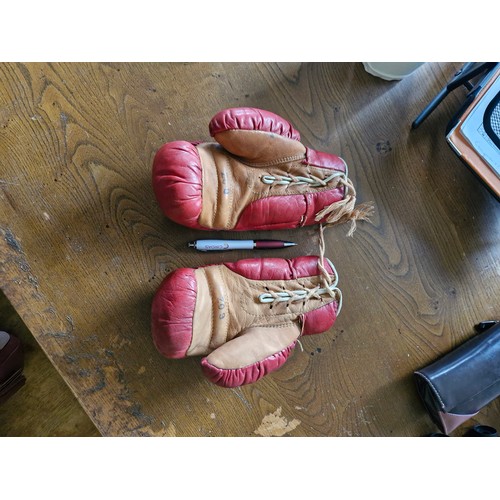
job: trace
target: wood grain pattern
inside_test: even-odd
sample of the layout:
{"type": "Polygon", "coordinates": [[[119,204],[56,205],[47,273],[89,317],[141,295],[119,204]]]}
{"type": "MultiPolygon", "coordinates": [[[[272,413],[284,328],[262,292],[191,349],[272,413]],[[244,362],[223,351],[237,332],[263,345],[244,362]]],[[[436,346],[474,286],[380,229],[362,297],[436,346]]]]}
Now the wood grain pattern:
{"type": "MultiPolygon", "coordinates": [[[[272,431],[292,436],[419,436],[434,430],[414,390],[411,373],[471,336],[475,322],[500,317],[500,220],[497,202],[451,152],[444,140],[444,126],[460,103],[460,92],[449,97],[418,130],[410,132],[411,121],[461,64],[428,63],[402,82],[387,82],[368,75],[360,63],[279,63],[74,64],[0,64],[0,271],[2,289],[103,435],[216,436],[255,436],[272,431]],[[256,384],[237,389],[218,388],[202,377],[198,358],[171,361],[161,358],[150,341],[150,304],[161,279],[173,269],[251,257],[247,251],[204,255],[186,250],[186,242],[201,236],[162,217],[151,189],[151,167],[154,154],[163,143],[172,140],[209,140],[208,121],[219,109],[246,105],[267,109],[289,119],[300,132],[305,145],[344,157],[361,201],[374,200],[377,209],[371,224],[360,224],[353,238],[346,238],[346,226],[327,230],[327,255],[336,264],[345,301],[343,311],[329,333],[303,338],[304,351],[297,350],[284,367],[256,384]]],[[[279,252],[284,257],[318,254],[316,228],[304,228],[293,231],[270,231],[265,237],[295,240],[300,245],[279,252]]],[[[500,425],[500,405],[495,401],[477,417],[481,422],[500,425]]],[[[263,237],[262,232],[247,232],[245,238],[263,237]]]]}
{"type": "Polygon", "coordinates": [[[23,372],[26,378],[26,384],[0,406],[0,437],[69,437],[73,436],[94,437],[100,436],[98,431],[36,341],[3,294],[0,290],[0,328],[14,335],[21,340],[24,354],[24,368],[23,372]]]}

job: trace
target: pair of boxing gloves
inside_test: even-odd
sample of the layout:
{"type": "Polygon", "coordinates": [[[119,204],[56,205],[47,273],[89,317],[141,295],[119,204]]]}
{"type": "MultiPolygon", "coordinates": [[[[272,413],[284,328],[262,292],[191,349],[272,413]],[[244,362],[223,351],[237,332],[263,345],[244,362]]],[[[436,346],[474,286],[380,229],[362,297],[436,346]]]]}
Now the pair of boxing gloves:
{"type": "MultiPolygon", "coordinates": [[[[179,224],[195,229],[232,231],[286,229],[318,224],[328,225],[351,221],[351,233],[356,220],[366,219],[370,211],[368,207],[357,207],[354,187],[348,178],[346,163],[340,157],[308,148],[301,143],[299,133],[288,121],[271,112],[254,108],[230,108],[217,113],[210,122],[209,131],[215,142],[191,142],[180,140],[163,144],[154,157],[152,179],[155,196],[164,215],[179,224]]],[[[332,326],[341,309],[342,297],[337,285],[339,276],[330,260],[312,256],[291,259],[271,258],[255,258],[196,268],[177,269],[165,277],[154,297],[152,307],[152,337],[157,350],[168,359],[202,355],[201,369],[209,380],[222,387],[235,387],[254,382],[282,366],[293,350],[300,336],[325,332],[332,326]]]]}

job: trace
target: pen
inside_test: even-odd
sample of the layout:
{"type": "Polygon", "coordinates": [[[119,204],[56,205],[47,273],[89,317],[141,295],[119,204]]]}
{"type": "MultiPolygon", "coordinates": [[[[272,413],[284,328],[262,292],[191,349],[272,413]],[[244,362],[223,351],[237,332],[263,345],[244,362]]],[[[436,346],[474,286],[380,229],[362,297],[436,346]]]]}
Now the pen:
{"type": "Polygon", "coordinates": [[[289,247],[297,245],[296,243],[292,242],[277,240],[197,240],[188,243],[188,247],[200,251],[216,251],[239,250],[268,249],[276,249],[289,247]]]}

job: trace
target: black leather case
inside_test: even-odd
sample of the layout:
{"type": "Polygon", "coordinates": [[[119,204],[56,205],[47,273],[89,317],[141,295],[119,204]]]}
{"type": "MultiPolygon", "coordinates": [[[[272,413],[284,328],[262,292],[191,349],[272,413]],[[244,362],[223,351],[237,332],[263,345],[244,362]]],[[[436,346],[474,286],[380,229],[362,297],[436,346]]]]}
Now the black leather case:
{"type": "Polygon", "coordinates": [[[418,392],[431,418],[446,435],[477,413],[485,406],[500,395],[500,321],[482,333],[478,334],[441,358],[424,368],[414,372],[414,377],[418,392]]]}

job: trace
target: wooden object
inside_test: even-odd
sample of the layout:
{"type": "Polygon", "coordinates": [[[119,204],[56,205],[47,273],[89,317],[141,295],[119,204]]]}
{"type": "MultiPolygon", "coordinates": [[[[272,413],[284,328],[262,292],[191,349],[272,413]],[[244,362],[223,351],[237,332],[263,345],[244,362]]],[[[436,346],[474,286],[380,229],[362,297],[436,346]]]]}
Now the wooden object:
{"type": "MultiPolygon", "coordinates": [[[[419,436],[435,431],[418,397],[410,374],[473,335],[474,323],[500,317],[499,244],[500,229],[498,203],[451,151],[444,138],[445,124],[459,104],[459,91],[445,101],[417,131],[410,131],[411,121],[462,64],[427,63],[401,82],[386,82],[366,73],[361,63],[296,63],[73,64],[1,64],[0,71],[0,278],[3,291],[101,433],[106,436],[152,435],[163,436],[419,436]],[[186,249],[186,242],[201,237],[235,237],[235,233],[203,233],[177,225],[162,216],[151,190],[151,166],[155,152],[165,142],[178,139],[209,140],[208,121],[219,109],[237,106],[264,107],[288,119],[298,128],[306,145],[344,157],[361,201],[374,201],[377,210],[371,224],[362,222],[352,238],[346,238],[347,225],[326,230],[326,255],[337,265],[345,306],[333,328],[325,334],[302,338],[302,345],[279,371],[252,385],[236,389],[221,389],[204,379],[197,358],[166,360],[153,348],[150,332],[150,302],[162,278],[173,269],[257,256],[255,252],[204,254],[186,249]]],[[[281,251],[260,252],[258,256],[293,256],[317,254],[317,227],[287,231],[249,232],[238,237],[296,240],[298,246],[281,251]]],[[[479,422],[500,427],[500,406],[496,400],[477,416],[479,422]]]]}
{"type": "MultiPolygon", "coordinates": [[[[95,437],[100,435],[98,431],[39,345],[10,304],[4,295],[0,290],[0,328],[19,338],[22,344],[24,356],[24,374],[27,382],[6,401],[0,405],[0,437],[69,437],[74,436],[95,437]]],[[[4,456],[11,456],[8,452],[4,456]]]]}

